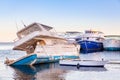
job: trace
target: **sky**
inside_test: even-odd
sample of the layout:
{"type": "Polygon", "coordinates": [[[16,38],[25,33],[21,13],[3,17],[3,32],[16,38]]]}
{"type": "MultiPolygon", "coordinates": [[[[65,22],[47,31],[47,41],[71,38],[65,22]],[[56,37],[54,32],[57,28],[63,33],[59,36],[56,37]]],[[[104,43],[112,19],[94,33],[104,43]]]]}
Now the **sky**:
{"type": "Polygon", "coordinates": [[[73,31],[77,31],[82,32],[85,30],[89,30],[89,29],[102,31],[104,33],[107,35],[109,34],[120,35],[120,0],[0,0],[0,42],[8,42],[12,41],[12,42],[17,38],[16,33],[16,32],[24,28],[23,23],[26,25],[28,25],[34,22],[36,22],[40,23],[54,27],[57,32],[73,31]]]}

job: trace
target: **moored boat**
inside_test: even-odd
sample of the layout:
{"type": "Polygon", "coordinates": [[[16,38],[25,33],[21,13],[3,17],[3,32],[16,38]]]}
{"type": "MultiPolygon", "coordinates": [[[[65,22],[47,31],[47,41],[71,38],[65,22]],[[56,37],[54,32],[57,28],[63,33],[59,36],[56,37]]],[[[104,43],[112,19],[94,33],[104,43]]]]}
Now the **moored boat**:
{"type": "Polygon", "coordinates": [[[82,45],[81,46],[81,51],[79,52],[86,53],[90,53],[100,51],[104,50],[103,49],[103,45],[102,41],[104,40],[104,34],[103,33],[99,31],[88,30],[86,31],[85,32],[81,37],[81,40],[77,40],[78,44],[82,45]]]}
{"type": "Polygon", "coordinates": [[[68,40],[69,43],[76,43],[77,40],[81,39],[81,36],[82,32],[74,31],[68,31],[64,32],[58,33],[58,35],[68,40]]]}
{"type": "Polygon", "coordinates": [[[103,43],[104,49],[104,50],[111,51],[120,51],[120,36],[114,35],[110,36],[106,36],[106,38],[103,43]]]}
{"type": "Polygon", "coordinates": [[[99,61],[95,60],[60,60],[59,63],[61,65],[71,66],[84,67],[104,67],[104,65],[108,62],[106,61],[102,61],[104,60],[99,61]]]}

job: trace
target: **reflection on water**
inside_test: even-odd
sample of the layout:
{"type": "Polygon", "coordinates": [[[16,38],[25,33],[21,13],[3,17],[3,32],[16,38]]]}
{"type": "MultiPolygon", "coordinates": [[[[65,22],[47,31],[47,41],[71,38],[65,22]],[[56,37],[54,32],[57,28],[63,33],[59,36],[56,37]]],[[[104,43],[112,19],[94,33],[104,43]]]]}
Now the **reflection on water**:
{"type": "Polygon", "coordinates": [[[77,70],[84,71],[95,71],[99,72],[103,71],[107,71],[108,70],[104,67],[81,67],[77,70]]]}
{"type": "Polygon", "coordinates": [[[34,75],[38,72],[46,69],[49,69],[49,65],[47,64],[45,65],[41,65],[43,66],[38,65],[34,66],[10,66],[16,71],[21,71],[21,72],[26,74],[29,75],[34,75]]]}
{"type": "Polygon", "coordinates": [[[57,64],[40,64],[42,65],[28,66],[12,66],[12,67],[14,70],[14,75],[13,75],[15,80],[34,80],[35,79],[40,80],[38,79],[43,80],[48,80],[49,77],[49,80],[63,80],[63,77],[58,77],[61,75],[66,72],[66,70],[58,69],[54,66],[57,64]]]}
{"type": "Polygon", "coordinates": [[[120,64],[108,64],[104,67],[108,68],[106,69],[110,71],[110,70],[114,71],[112,70],[116,71],[114,70],[118,71],[119,70],[120,72],[120,64]]]}
{"type": "Polygon", "coordinates": [[[99,72],[103,71],[107,71],[107,69],[103,67],[80,67],[79,69],[75,66],[61,66],[57,63],[52,63],[50,64],[43,64],[31,66],[14,66],[10,68],[13,68],[14,72],[14,76],[13,74],[14,79],[23,80],[21,79],[25,80],[34,79],[36,78],[37,80],[41,79],[42,80],[49,80],[47,79],[52,80],[64,80],[64,77],[61,76],[64,75],[64,74],[69,72],[70,71],[88,71],[88,72],[92,71],[99,72]]]}
{"type": "Polygon", "coordinates": [[[50,67],[50,65],[46,64],[44,64],[42,65],[28,66],[12,66],[12,67],[14,70],[14,79],[19,80],[30,80],[35,79],[35,77],[36,73],[37,73],[43,70],[51,68],[50,67]]]}
{"type": "Polygon", "coordinates": [[[64,75],[67,71],[66,70],[58,69],[51,69],[43,71],[41,73],[37,73],[36,77],[34,77],[38,80],[65,80],[64,75]]]}
{"type": "MultiPolygon", "coordinates": [[[[4,63],[5,57],[10,57],[8,58],[14,59],[18,58],[26,54],[24,53],[26,52],[9,51],[0,51],[0,80],[79,80],[80,79],[85,80],[118,80],[119,77],[120,79],[119,73],[120,75],[120,64],[108,64],[104,66],[106,67],[81,67],[78,69],[77,67],[73,66],[60,66],[58,63],[42,64],[31,66],[6,66],[4,63]]],[[[104,60],[120,60],[120,52],[109,52],[106,51],[102,52],[87,54],[82,54],[80,55],[81,59],[99,59],[104,58],[104,60]]]]}
{"type": "Polygon", "coordinates": [[[120,74],[119,76],[120,72],[118,71],[113,71],[99,72],[92,72],[94,71],[90,72],[85,72],[73,71],[68,72],[70,73],[66,73],[65,80],[119,80],[120,78],[120,74]]]}
{"type": "MultiPolygon", "coordinates": [[[[14,74],[13,74],[13,79],[15,79],[15,80],[31,80],[34,79],[34,76],[33,75],[29,75],[29,74],[24,73],[24,72],[27,72],[27,70],[28,70],[29,73],[29,69],[24,70],[24,72],[23,71],[22,69],[21,70],[18,70],[18,69],[14,68],[14,74]]],[[[23,67],[22,67],[23,68],[23,67]]],[[[26,68],[27,68],[27,67],[26,68]]],[[[25,68],[24,68],[25,69],[25,68]]],[[[30,72],[31,72],[31,71],[30,72]]]]}

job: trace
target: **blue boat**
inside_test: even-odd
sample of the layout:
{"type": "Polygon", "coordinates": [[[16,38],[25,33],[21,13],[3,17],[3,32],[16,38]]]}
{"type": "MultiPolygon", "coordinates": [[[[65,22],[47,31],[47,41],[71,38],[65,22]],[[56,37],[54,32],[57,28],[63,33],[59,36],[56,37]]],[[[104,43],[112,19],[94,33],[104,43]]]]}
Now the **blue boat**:
{"type": "Polygon", "coordinates": [[[33,63],[37,57],[37,55],[35,54],[29,54],[31,55],[24,56],[16,60],[11,60],[7,59],[6,62],[6,64],[11,66],[20,65],[32,65],[33,63]]]}
{"type": "Polygon", "coordinates": [[[104,39],[104,36],[102,32],[96,31],[89,30],[85,31],[85,33],[81,35],[80,41],[79,39],[77,40],[76,40],[78,44],[80,44],[81,47],[80,52],[83,53],[90,53],[100,51],[104,50],[103,49],[103,43],[102,43],[104,39]]]}
{"type": "Polygon", "coordinates": [[[91,41],[84,40],[82,41],[77,42],[81,45],[81,53],[90,53],[103,50],[103,43],[99,42],[91,41]]]}

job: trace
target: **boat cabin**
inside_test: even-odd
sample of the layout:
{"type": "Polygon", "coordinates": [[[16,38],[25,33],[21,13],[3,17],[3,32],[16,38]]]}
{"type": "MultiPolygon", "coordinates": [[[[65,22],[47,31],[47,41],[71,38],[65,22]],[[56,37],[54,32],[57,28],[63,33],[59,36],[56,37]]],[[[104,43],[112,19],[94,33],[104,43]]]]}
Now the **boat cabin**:
{"type": "Polygon", "coordinates": [[[38,44],[45,45],[52,45],[59,44],[63,44],[67,43],[67,40],[59,36],[52,30],[53,28],[49,26],[37,23],[34,23],[30,25],[25,27],[25,28],[17,32],[17,35],[19,40],[15,42],[14,48],[12,49],[16,50],[20,50],[25,51],[28,53],[33,53],[35,49],[38,42],[40,43],[38,44]]]}
{"type": "Polygon", "coordinates": [[[52,34],[52,32],[50,32],[53,28],[49,26],[38,23],[33,23],[33,24],[26,26],[25,27],[25,28],[17,32],[17,35],[19,39],[20,39],[26,36],[27,35],[28,35],[36,31],[43,32],[46,34],[48,34],[46,33],[52,34]]]}

